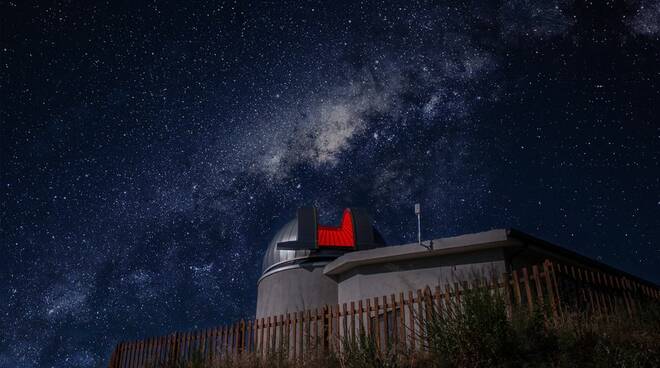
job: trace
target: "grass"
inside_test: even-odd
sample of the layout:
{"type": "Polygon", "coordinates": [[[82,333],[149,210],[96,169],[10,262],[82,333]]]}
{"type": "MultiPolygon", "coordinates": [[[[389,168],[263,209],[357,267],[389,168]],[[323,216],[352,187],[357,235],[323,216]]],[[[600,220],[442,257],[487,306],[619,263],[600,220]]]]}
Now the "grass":
{"type": "Polygon", "coordinates": [[[531,313],[526,310],[512,311],[510,317],[502,297],[484,289],[474,289],[463,293],[461,305],[455,304],[443,309],[443,314],[433,310],[428,318],[417,318],[417,341],[425,341],[420,352],[413,354],[409,351],[389,347],[380,352],[374,341],[362,336],[355,341],[343,340],[340,352],[305,357],[295,362],[290,361],[282,354],[270,354],[263,360],[253,354],[243,354],[239,359],[229,359],[209,365],[196,356],[186,362],[173,365],[159,365],[158,368],[250,368],[273,367],[277,368],[334,367],[340,368],[457,367],[623,367],[627,368],[644,367],[660,367],[660,309],[657,303],[641,306],[637,318],[630,318],[626,315],[595,316],[576,313],[565,313],[561,318],[550,320],[546,319],[547,311],[537,310],[531,313]]]}
{"type": "Polygon", "coordinates": [[[429,342],[424,366],[437,367],[654,367],[660,367],[660,309],[657,304],[650,304],[641,308],[638,318],[632,319],[625,315],[594,316],[577,313],[565,313],[562,317],[552,320],[545,319],[549,311],[536,309],[533,313],[526,310],[514,310],[510,319],[502,298],[484,289],[474,289],[465,294],[461,307],[454,305],[451,313],[433,313],[430,319],[421,323],[429,342]]]}

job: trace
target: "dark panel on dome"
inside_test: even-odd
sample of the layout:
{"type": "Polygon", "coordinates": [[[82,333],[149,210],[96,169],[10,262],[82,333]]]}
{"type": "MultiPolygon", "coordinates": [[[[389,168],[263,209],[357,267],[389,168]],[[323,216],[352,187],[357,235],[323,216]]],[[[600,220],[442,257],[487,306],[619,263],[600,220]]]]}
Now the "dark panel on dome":
{"type": "Polygon", "coordinates": [[[366,210],[361,208],[350,208],[352,215],[355,232],[355,240],[357,249],[364,249],[363,246],[369,246],[374,244],[374,233],[371,218],[366,210]]]}
{"type": "Polygon", "coordinates": [[[303,207],[298,209],[297,214],[297,236],[295,240],[291,241],[285,241],[277,243],[277,248],[285,250],[292,250],[313,249],[317,248],[317,215],[316,208],[310,207],[303,207]]]}

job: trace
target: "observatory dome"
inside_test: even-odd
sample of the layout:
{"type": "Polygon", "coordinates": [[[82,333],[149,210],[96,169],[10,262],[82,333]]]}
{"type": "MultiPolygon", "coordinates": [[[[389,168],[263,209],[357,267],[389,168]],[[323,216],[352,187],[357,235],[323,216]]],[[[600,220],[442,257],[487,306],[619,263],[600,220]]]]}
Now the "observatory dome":
{"type": "Polygon", "coordinates": [[[296,217],[279,229],[269,243],[262,262],[261,276],[257,283],[257,319],[337,303],[337,281],[323,273],[324,267],[337,258],[349,252],[383,246],[385,244],[381,236],[373,227],[370,219],[364,210],[356,208],[345,209],[339,226],[325,226],[317,223],[318,216],[315,208],[300,208],[296,217]]]}

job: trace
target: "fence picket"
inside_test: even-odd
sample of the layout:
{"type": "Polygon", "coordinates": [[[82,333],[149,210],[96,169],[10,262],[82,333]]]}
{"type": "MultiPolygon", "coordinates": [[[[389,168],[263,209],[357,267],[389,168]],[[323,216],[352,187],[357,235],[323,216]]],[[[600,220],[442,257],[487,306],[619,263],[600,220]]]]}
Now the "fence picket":
{"type": "Polygon", "coordinates": [[[342,336],[345,340],[347,336],[350,336],[348,332],[348,316],[347,303],[343,303],[342,306],[342,316],[343,314],[342,321],[342,329],[340,336],[342,336]]]}
{"type": "Polygon", "coordinates": [[[442,295],[441,290],[439,285],[435,285],[434,301],[435,301],[434,305],[434,309],[433,311],[434,315],[439,314],[441,313],[442,309],[442,295]]]}
{"type": "Polygon", "coordinates": [[[542,285],[540,281],[540,274],[539,269],[537,265],[533,265],[532,270],[536,293],[539,307],[542,308],[544,301],[542,285]]]}
{"type": "Polygon", "coordinates": [[[375,338],[376,347],[377,351],[380,351],[381,346],[380,339],[380,307],[379,300],[378,296],[373,298],[374,308],[375,330],[375,334],[374,338],[375,338]]]}
{"type": "Polygon", "coordinates": [[[522,304],[521,294],[519,277],[517,272],[515,269],[512,273],[513,279],[513,288],[515,297],[516,305],[519,306],[522,304]]]}
{"type": "Polygon", "coordinates": [[[413,293],[414,292],[410,291],[408,293],[408,297],[409,321],[410,338],[410,342],[411,350],[415,350],[415,339],[415,329],[414,302],[413,293]]]}
{"type": "Polygon", "coordinates": [[[356,330],[355,321],[355,311],[356,313],[355,306],[355,302],[351,301],[350,304],[350,326],[351,330],[350,335],[351,343],[355,343],[356,330]]]}
{"type": "Polygon", "coordinates": [[[337,304],[332,307],[333,311],[333,318],[335,326],[333,328],[334,334],[332,335],[333,341],[333,348],[337,351],[339,351],[340,345],[339,347],[340,327],[340,308],[339,304],[337,304]]]}
{"type": "Polygon", "coordinates": [[[363,311],[363,307],[362,300],[358,300],[358,318],[359,326],[358,331],[360,338],[364,335],[364,330],[363,311]]]}
{"type": "Polygon", "coordinates": [[[387,349],[389,345],[389,318],[388,307],[389,307],[387,295],[382,297],[383,303],[383,335],[382,333],[383,339],[383,349],[387,349]]]}
{"type": "Polygon", "coordinates": [[[373,326],[371,314],[372,309],[371,304],[371,299],[367,298],[369,299],[366,299],[366,311],[367,331],[367,335],[370,340],[373,340],[373,335],[372,326],[373,326]]]}
{"type": "Polygon", "coordinates": [[[404,306],[405,302],[403,292],[400,292],[398,300],[399,316],[399,326],[398,330],[399,334],[399,338],[401,350],[405,350],[406,344],[406,339],[405,310],[404,306]]]}
{"type": "Polygon", "coordinates": [[[299,347],[299,357],[303,357],[304,347],[303,335],[304,333],[304,324],[305,320],[303,311],[299,311],[298,314],[298,318],[300,322],[299,325],[300,342],[299,347]]]}
{"type": "Polygon", "coordinates": [[[533,300],[532,295],[529,278],[528,271],[526,267],[522,268],[522,269],[524,288],[525,288],[526,302],[528,306],[529,312],[532,313],[534,308],[533,304],[534,304],[533,300]]]}
{"type": "Polygon", "coordinates": [[[549,301],[552,312],[555,319],[555,321],[558,316],[557,307],[555,300],[553,283],[552,278],[550,272],[550,264],[548,260],[543,263],[546,284],[549,301]]]}
{"type": "Polygon", "coordinates": [[[419,346],[422,350],[425,344],[424,337],[424,333],[422,324],[420,323],[424,315],[424,309],[423,294],[421,289],[417,289],[417,327],[419,331],[417,332],[419,339],[419,346]]]}
{"type": "Polygon", "coordinates": [[[315,308],[314,311],[312,318],[313,323],[312,328],[313,326],[312,338],[313,336],[313,346],[312,350],[317,356],[319,349],[319,338],[318,331],[319,333],[318,323],[318,319],[317,321],[319,310],[318,312],[318,308],[315,308]]]}
{"type": "Polygon", "coordinates": [[[305,343],[305,347],[304,349],[308,354],[311,348],[310,343],[311,345],[311,331],[312,333],[311,325],[312,321],[311,312],[312,311],[308,310],[306,312],[306,319],[307,321],[306,326],[305,343]]]}
{"type": "Polygon", "coordinates": [[[153,360],[157,341],[157,337],[152,337],[149,342],[146,356],[145,365],[152,366],[153,364],[153,360]]]}
{"type": "Polygon", "coordinates": [[[395,349],[398,348],[399,343],[398,334],[398,326],[397,303],[396,299],[395,294],[391,294],[390,299],[392,311],[392,345],[395,349]]]}

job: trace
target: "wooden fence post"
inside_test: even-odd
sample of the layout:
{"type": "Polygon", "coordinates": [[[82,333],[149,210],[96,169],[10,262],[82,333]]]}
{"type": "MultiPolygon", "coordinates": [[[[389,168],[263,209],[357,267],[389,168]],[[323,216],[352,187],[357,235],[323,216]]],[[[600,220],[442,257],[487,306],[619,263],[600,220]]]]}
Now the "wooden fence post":
{"type": "Polygon", "coordinates": [[[313,335],[314,344],[313,351],[316,357],[317,355],[318,357],[319,347],[319,338],[318,319],[318,315],[319,313],[318,308],[315,308],[313,314],[312,318],[313,324],[313,335]]]}
{"type": "Polygon", "coordinates": [[[181,335],[178,331],[173,335],[172,342],[172,352],[173,352],[171,361],[173,365],[179,362],[179,356],[180,350],[179,346],[181,335]]]}
{"type": "Polygon", "coordinates": [[[515,302],[518,307],[522,305],[522,301],[521,294],[519,277],[516,269],[512,271],[513,281],[513,289],[515,297],[515,302]]]}
{"type": "Polygon", "coordinates": [[[626,306],[626,310],[627,310],[629,317],[633,317],[633,311],[632,306],[629,299],[629,296],[626,289],[624,285],[623,279],[620,277],[615,277],[615,281],[622,295],[622,297],[626,306]]]}
{"type": "Polygon", "coordinates": [[[551,276],[552,284],[554,288],[553,290],[555,298],[556,308],[558,313],[561,313],[562,309],[561,299],[562,301],[561,294],[559,288],[560,288],[556,274],[555,269],[555,263],[551,262],[549,262],[549,267],[551,276]]]}
{"type": "Polygon", "coordinates": [[[327,340],[326,336],[327,332],[326,317],[326,310],[324,306],[318,310],[319,315],[317,315],[317,321],[320,322],[319,327],[320,331],[318,336],[320,340],[319,343],[320,345],[319,352],[325,354],[326,350],[326,346],[327,340]]]}
{"type": "Polygon", "coordinates": [[[216,361],[215,360],[217,351],[217,346],[219,331],[220,331],[218,327],[214,327],[211,331],[209,343],[210,357],[209,357],[211,365],[212,364],[216,361]]]}
{"type": "Polygon", "coordinates": [[[419,346],[420,350],[424,350],[425,340],[423,324],[425,313],[424,308],[425,306],[423,293],[421,289],[417,289],[417,322],[419,333],[418,331],[419,342],[419,346]]]}
{"type": "Polygon", "coordinates": [[[136,364],[138,367],[141,366],[143,361],[145,348],[144,340],[139,340],[138,345],[137,343],[138,348],[136,358],[136,364]]]}
{"type": "Polygon", "coordinates": [[[291,333],[292,331],[291,355],[292,359],[296,359],[297,348],[297,344],[298,316],[298,312],[293,312],[292,320],[291,333]]]}
{"type": "Polygon", "coordinates": [[[544,269],[544,273],[549,300],[554,319],[557,320],[558,316],[557,310],[557,306],[555,302],[554,289],[552,284],[552,280],[550,272],[550,263],[547,259],[543,264],[544,269]]]}
{"type": "Polygon", "coordinates": [[[304,335],[304,346],[301,350],[301,355],[306,358],[310,356],[313,351],[312,344],[312,336],[313,332],[312,325],[312,309],[307,309],[304,313],[304,318],[303,322],[304,328],[304,333],[301,337],[301,339],[304,335]]]}
{"type": "Polygon", "coordinates": [[[178,362],[185,358],[185,341],[186,333],[184,332],[178,332],[176,338],[176,349],[177,347],[176,354],[176,362],[178,362]]]}
{"type": "Polygon", "coordinates": [[[305,324],[306,316],[305,311],[299,311],[298,314],[299,324],[298,331],[299,335],[298,356],[300,359],[304,358],[305,348],[305,333],[306,329],[305,328],[305,324]]]}
{"type": "Polygon", "coordinates": [[[372,309],[371,304],[371,299],[367,298],[366,301],[366,313],[367,331],[367,335],[370,340],[373,341],[373,333],[372,328],[373,326],[371,314],[372,309]]]}
{"type": "Polygon", "coordinates": [[[252,351],[252,345],[253,327],[252,320],[248,320],[245,336],[246,343],[245,344],[245,352],[249,352],[248,353],[252,351]]]}
{"type": "Polygon", "coordinates": [[[383,350],[385,350],[389,348],[389,331],[390,327],[389,318],[389,314],[388,310],[389,306],[387,295],[382,297],[383,303],[383,350]]]}
{"type": "Polygon", "coordinates": [[[405,309],[405,301],[403,292],[400,292],[398,296],[399,318],[399,325],[398,329],[399,335],[399,340],[402,350],[405,350],[407,345],[406,340],[405,309]]]}
{"type": "Polygon", "coordinates": [[[331,317],[329,307],[329,305],[325,305],[322,310],[322,314],[321,318],[322,324],[322,350],[324,354],[329,352],[329,344],[330,330],[331,326],[329,326],[329,322],[331,322],[331,317]]]}
{"type": "Polygon", "coordinates": [[[132,346],[132,342],[128,341],[125,346],[123,364],[122,362],[122,367],[130,367],[131,363],[132,346]]]}
{"type": "Polygon", "coordinates": [[[144,342],[143,340],[139,340],[135,342],[136,349],[135,352],[135,367],[139,367],[142,362],[142,356],[144,353],[144,342]]]}
{"type": "Polygon", "coordinates": [[[130,367],[134,365],[134,361],[135,351],[136,345],[134,341],[130,341],[127,352],[126,367],[130,367]]]}
{"type": "Polygon", "coordinates": [[[217,330],[218,330],[217,326],[209,329],[207,337],[208,351],[207,355],[208,363],[212,365],[213,365],[214,361],[215,350],[216,342],[217,330]]]}
{"type": "Polygon", "coordinates": [[[528,309],[530,313],[533,313],[534,307],[534,303],[531,290],[528,271],[526,267],[523,267],[522,271],[523,277],[524,288],[525,288],[526,301],[528,305],[528,309]]]}
{"type": "Polygon", "coordinates": [[[290,348],[291,350],[290,341],[290,330],[291,330],[290,326],[291,320],[290,313],[286,313],[286,315],[283,324],[284,324],[283,329],[282,341],[281,345],[283,350],[285,350],[284,354],[287,358],[288,359],[290,355],[290,348]]]}
{"type": "Polygon", "coordinates": [[[379,353],[380,353],[381,346],[380,339],[380,309],[379,298],[374,296],[373,300],[375,313],[374,311],[375,317],[375,338],[376,348],[379,353]]]}
{"type": "Polygon", "coordinates": [[[427,285],[424,290],[425,302],[425,321],[421,327],[419,328],[423,329],[423,333],[425,338],[425,347],[427,350],[430,345],[430,339],[429,322],[430,324],[433,312],[433,296],[431,293],[430,287],[427,285]]]}
{"type": "Polygon", "coordinates": [[[341,338],[342,336],[342,341],[340,341],[340,345],[343,341],[347,341],[349,339],[348,324],[348,316],[347,303],[343,303],[342,306],[342,311],[343,317],[342,322],[343,334],[340,334],[341,338]]]}
{"type": "Polygon", "coordinates": [[[140,347],[140,343],[137,339],[135,342],[134,340],[133,349],[132,360],[131,365],[135,367],[139,366],[138,365],[140,351],[141,351],[140,347]]]}
{"type": "Polygon", "coordinates": [[[121,363],[120,362],[121,367],[130,367],[131,361],[131,356],[132,350],[131,352],[132,347],[130,342],[126,342],[124,345],[124,350],[122,353],[123,357],[121,363]]]}
{"type": "Polygon", "coordinates": [[[146,354],[146,358],[144,364],[144,365],[151,366],[153,365],[153,360],[154,352],[156,344],[156,339],[157,338],[153,337],[149,339],[146,354]]]}
{"type": "Polygon", "coordinates": [[[604,305],[601,305],[601,298],[600,291],[596,286],[595,277],[593,271],[589,270],[585,270],[585,274],[587,275],[587,279],[590,285],[590,290],[592,290],[599,315],[604,313],[604,305]]]}
{"type": "Polygon", "coordinates": [[[543,292],[538,265],[533,265],[532,268],[532,273],[533,275],[538,304],[539,308],[543,308],[544,300],[543,292]]]}
{"type": "Polygon", "coordinates": [[[364,334],[364,330],[363,311],[363,307],[362,300],[358,300],[358,320],[359,324],[358,333],[360,337],[361,338],[362,338],[364,334]]]}
{"type": "Polygon", "coordinates": [[[333,326],[334,322],[333,309],[334,311],[333,305],[327,305],[325,310],[326,316],[324,322],[327,327],[327,332],[325,336],[327,349],[326,352],[333,351],[333,345],[334,341],[333,340],[334,330],[333,326]]]}
{"type": "Polygon", "coordinates": [[[456,311],[454,307],[453,302],[451,298],[451,290],[449,284],[445,284],[444,300],[445,302],[445,312],[447,313],[447,317],[448,315],[456,313],[456,311]]]}
{"type": "Polygon", "coordinates": [[[131,359],[131,365],[135,367],[138,367],[138,363],[140,351],[140,345],[139,341],[135,340],[133,346],[133,351],[131,359]]]}
{"type": "Polygon", "coordinates": [[[336,351],[340,351],[340,345],[341,322],[341,315],[340,306],[339,304],[335,304],[332,308],[333,308],[333,317],[335,326],[333,328],[334,333],[333,338],[334,342],[333,340],[334,347],[336,351]]]}
{"type": "Polygon", "coordinates": [[[282,313],[279,318],[278,335],[279,333],[279,347],[277,344],[277,335],[275,341],[276,351],[279,351],[282,355],[283,351],[285,342],[284,339],[284,316],[282,313]]]}
{"type": "Polygon", "coordinates": [[[399,331],[398,320],[397,303],[395,294],[391,294],[390,299],[392,307],[392,345],[393,349],[397,349],[399,344],[399,336],[398,329],[399,331]]]}
{"type": "Polygon", "coordinates": [[[153,366],[157,348],[158,341],[158,337],[151,337],[149,340],[148,346],[145,363],[143,364],[146,366],[153,366]]]}
{"type": "Polygon", "coordinates": [[[408,295],[408,299],[409,319],[410,341],[411,351],[415,351],[416,340],[415,333],[415,328],[414,303],[413,292],[409,290],[408,295]]]}

